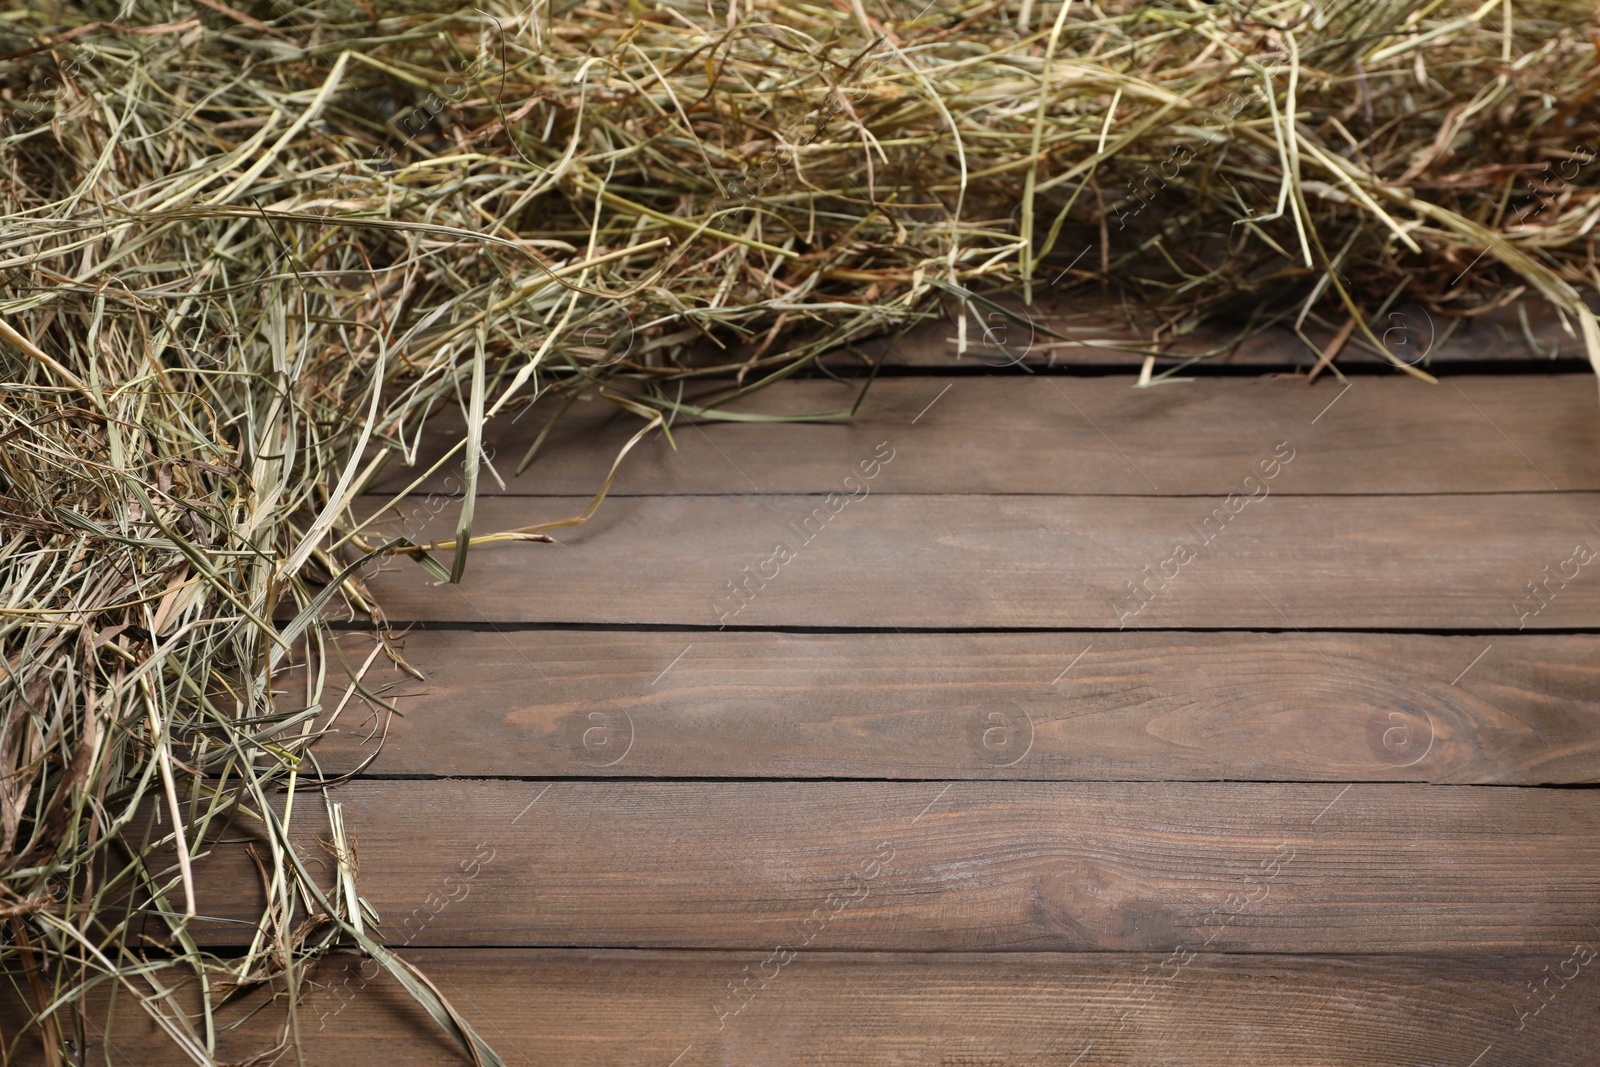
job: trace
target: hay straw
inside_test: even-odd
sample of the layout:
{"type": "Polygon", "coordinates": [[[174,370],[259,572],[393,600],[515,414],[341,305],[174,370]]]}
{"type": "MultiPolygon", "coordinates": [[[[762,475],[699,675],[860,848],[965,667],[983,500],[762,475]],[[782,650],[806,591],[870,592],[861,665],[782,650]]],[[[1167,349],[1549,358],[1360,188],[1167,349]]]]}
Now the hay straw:
{"type": "Polygon", "coordinates": [[[1600,330],[1582,294],[1594,292],[1599,70],[1587,4],[1364,0],[1077,5],[986,0],[707,5],[659,0],[445,12],[332,0],[297,9],[206,1],[81,16],[20,9],[0,22],[7,96],[0,134],[0,444],[0,762],[0,900],[6,967],[55,1065],[93,1036],[92,994],[119,987],[196,1063],[214,1062],[223,1004],[244,988],[280,991],[279,1054],[297,1056],[309,964],[338,945],[354,945],[384,966],[476,1063],[499,1061],[434,986],[382,945],[385,928],[360,898],[354,850],[314,761],[314,741],[352,697],[384,707],[367,675],[396,653],[359,568],[401,554],[444,581],[460,581],[473,545],[523,553],[600,508],[610,477],[582,512],[517,531],[474,530],[483,425],[548,397],[553,411],[523,466],[575,398],[593,395],[641,416],[638,440],[679,420],[764,419],[738,410],[742,396],[800,372],[848,365],[823,355],[942,314],[1025,318],[999,293],[1120,294],[1161,316],[1166,339],[1213,319],[1238,322],[1238,339],[1282,321],[1337,334],[1321,363],[1363,346],[1426,378],[1384,347],[1382,315],[1403,298],[1455,322],[1488,310],[1520,284],[1555,306],[1600,368],[1600,330]],[[423,420],[455,404],[470,430],[450,457],[469,473],[454,537],[432,544],[351,510],[388,461],[415,463],[423,420]],[[207,901],[203,862],[230,819],[260,823],[266,906],[242,956],[205,952],[189,932],[207,901]],[[293,828],[307,801],[329,806],[335,881],[320,885],[293,828]],[[384,652],[348,665],[328,626],[332,613],[371,619],[384,652]],[[1099,257],[1043,284],[1083,246],[1099,257]],[[699,379],[721,391],[684,399],[699,379]]]}

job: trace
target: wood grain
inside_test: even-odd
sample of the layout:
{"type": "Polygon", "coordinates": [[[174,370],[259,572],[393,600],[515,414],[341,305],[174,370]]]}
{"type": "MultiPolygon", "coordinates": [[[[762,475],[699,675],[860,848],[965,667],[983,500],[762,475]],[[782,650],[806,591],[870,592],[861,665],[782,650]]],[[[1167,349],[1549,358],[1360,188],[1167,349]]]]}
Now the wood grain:
{"type": "MultiPolygon", "coordinates": [[[[1422,1064],[1468,1067],[1596,1067],[1600,988],[1590,964],[1519,1031],[1519,1012],[1531,1010],[1525,983],[1545,977],[1544,960],[1491,957],[1283,957],[1012,954],[994,955],[802,954],[778,969],[765,953],[524,950],[428,950],[408,953],[511,1065],[675,1067],[960,1064],[1140,1067],[1161,1063],[1222,1067],[1261,1063],[1287,1067],[1412,1067],[1422,1064]]],[[[443,1067],[463,1062],[441,1033],[386,977],[341,957],[324,965],[300,1009],[309,1064],[383,1064],[387,1067],[443,1067]]],[[[177,1064],[125,996],[119,1000],[108,1058],[114,1067],[177,1064]]],[[[263,1013],[239,1031],[222,1030],[218,1053],[238,1061],[275,1043],[263,1013]]],[[[104,1036],[96,1035],[90,1062],[104,1062],[104,1036]]],[[[223,1017],[257,1007],[258,995],[223,1017]]],[[[1550,957],[1557,967],[1571,955],[1564,950],[1550,957]]]]}
{"type": "MultiPolygon", "coordinates": [[[[1139,366],[1152,349],[1163,353],[1161,369],[1171,368],[1177,361],[1231,345],[1240,330],[1226,323],[1205,324],[1176,337],[1169,324],[1155,340],[1164,319],[1107,307],[1103,301],[1045,291],[1029,309],[1017,298],[1002,297],[1000,302],[1035,324],[991,318],[994,333],[987,339],[979,322],[968,316],[968,351],[960,353],[954,321],[942,319],[920,324],[899,338],[874,339],[827,357],[838,366],[862,365],[878,359],[889,365],[925,367],[1086,366],[1139,366]],[[1054,339],[1046,330],[1065,335],[1067,340],[1054,339]]],[[[1575,330],[1565,329],[1547,302],[1536,300],[1524,303],[1529,329],[1524,329],[1516,304],[1460,324],[1450,337],[1438,340],[1448,324],[1418,305],[1400,301],[1374,329],[1386,348],[1401,360],[1438,372],[1454,365],[1510,360],[1543,362],[1555,357],[1585,360],[1585,349],[1575,330]]],[[[1271,327],[1185,373],[1205,374],[1211,366],[1310,369],[1339,327],[1308,322],[1304,329],[1315,350],[1286,326],[1271,327]]],[[[1358,336],[1338,356],[1339,367],[1389,367],[1389,361],[1358,336]]]]}
{"type": "MultiPolygon", "coordinates": [[[[1096,378],[938,377],[876,380],[855,419],[828,423],[678,422],[671,441],[658,434],[634,448],[612,491],[615,495],[702,493],[828,493],[886,438],[915,461],[886,467],[872,489],[891,493],[1227,494],[1280,441],[1291,440],[1299,453],[1281,491],[1299,494],[1460,493],[1600,489],[1600,419],[1595,419],[1593,376],[1548,375],[1450,379],[1435,387],[1406,377],[1354,379],[1348,391],[1332,376],[1309,389],[1301,378],[1209,379],[1137,390],[1131,376],[1096,378]]],[[[484,449],[505,488],[486,467],[480,475],[479,493],[589,494],[603,483],[615,454],[644,423],[608,402],[578,402],[557,424],[536,462],[518,477],[514,470],[551,413],[551,405],[490,422],[484,449]]],[[[862,386],[811,380],[783,382],[734,405],[741,412],[790,415],[850,409],[862,386]]],[[[415,467],[390,466],[374,488],[394,493],[412,482],[464,436],[458,410],[430,420],[422,435],[415,467]]],[[[464,483],[457,459],[422,484],[422,493],[461,493],[464,483]]]]}
{"type": "MultiPolygon", "coordinates": [[[[389,940],[426,945],[762,949],[973,951],[1004,950],[1165,951],[1183,940],[1227,952],[1547,954],[1593,933],[1600,887],[1600,791],[1370,784],[923,782],[522,782],[446,781],[354,782],[338,791],[347,831],[356,839],[363,897],[376,907],[389,940]]],[[[237,844],[204,861],[202,913],[238,916],[259,889],[237,844]]],[[[318,804],[297,807],[296,829],[317,857],[318,804]]],[[[211,939],[241,937],[237,926],[210,931],[211,939]]]]}
{"type": "MultiPolygon", "coordinates": [[[[415,631],[402,640],[404,656],[429,676],[418,683],[382,659],[364,682],[399,702],[373,773],[463,776],[787,777],[1114,780],[1381,780],[1484,784],[1575,783],[1600,777],[1600,637],[1544,635],[1494,638],[1350,634],[854,634],[415,631]]],[[[316,752],[324,767],[337,774],[354,769],[375,753],[386,718],[354,703],[339,713],[316,752]]],[[[348,634],[345,661],[364,663],[372,639],[348,634]]]]}
{"type": "MultiPolygon", "coordinates": [[[[1565,566],[1577,544],[1600,548],[1600,494],[1580,493],[1418,497],[1259,497],[1253,504],[1211,496],[1190,498],[864,495],[852,500],[835,497],[659,497],[614,499],[587,525],[560,532],[561,544],[497,544],[474,550],[462,585],[440,587],[415,563],[395,561],[371,583],[391,619],[486,622],[922,628],[1179,628],[1535,630],[1600,626],[1600,561],[1565,566]],[[1527,590],[1535,580],[1551,580],[1544,602],[1527,590]]],[[[475,530],[484,534],[567,517],[578,509],[570,498],[517,497],[481,500],[475,530]]],[[[382,519],[387,531],[426,539],[454,534],[452,507],[408,526],[382,519]]],[[[920,462],[907,442],[889,465],[920,462]]],[[[1278,470],[1278,484],[1293,480],[1291,465],[1278,470]]]]}

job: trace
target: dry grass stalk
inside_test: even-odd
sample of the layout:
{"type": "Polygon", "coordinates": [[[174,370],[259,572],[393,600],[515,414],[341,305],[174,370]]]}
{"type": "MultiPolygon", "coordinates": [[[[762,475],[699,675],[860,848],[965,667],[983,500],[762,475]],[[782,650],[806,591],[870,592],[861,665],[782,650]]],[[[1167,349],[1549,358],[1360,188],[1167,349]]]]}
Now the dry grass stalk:
{"type": "Polygon", "coordinates": [[[324,890],[292,836],[294,790],[323,790],[311,752],[343,673],[360,699],[383,705],[366,676],[381,656],[346,665],[325,619],[332,609],[383,621],[358,577],[362,560],[403,553],[443,580],[459,580],[472,544],[533,539],[594,512],[520,531],[473,533],[482,424],[546,396],[598,395],[642,416],[641,436],[681,419],[737,419],[744,394],[817,365],[820,353],[945,312],[992,315],[994,292],[1112,283],[1165,315],[1169,335],[1222,316],[1249,330],[1314,319],[1381,353],[1384,314],[1402,298],[1455,321],[1487,311],[1520,286],[1557,306],[1600,366],[1600,329],[1579,293],[1594,290],[1599,66],[1589,4],[1366,0],[1076,5],[969,0],[703,4],[630,0],[447,12],[331,0],[306,8],[170,0],[134,11],[22,9],[0,21],[6,91],[0,139],[0,444],[0,900],[7,967],[58,1064],[93,1036],[78,1006],[87,990],[120,987],[198,1064],[215,1060],[218,1004],[244,986],[285,989],[281,1052],[297,1049],[306,964],[338,943],[356,943],[402,981],[476,1062],[498,1060],[428,981],[382,947],[357,892],[353,847],[335,817],[336,887],[324,890]],[[448,542],[383,541],[350,507],[386,460],[415,461],[422,420],[453,403],[472,429],[448,461],[468,470],[464,519],[448,542]],[[260,821],[267,906],[248,952],[219,958],[188,935],[206,896],[199,862],[230,817],[260,821]],[[725,382],[713,399],[683,399],[697,378],[725,382]]]}

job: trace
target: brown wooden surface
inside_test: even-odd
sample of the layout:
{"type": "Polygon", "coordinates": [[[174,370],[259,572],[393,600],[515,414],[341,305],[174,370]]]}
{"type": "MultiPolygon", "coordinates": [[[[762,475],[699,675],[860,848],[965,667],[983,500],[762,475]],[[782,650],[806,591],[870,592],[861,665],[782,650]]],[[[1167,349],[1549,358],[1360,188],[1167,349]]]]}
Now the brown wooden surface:
{"type": "MultiPolygon", "coordinates": [[[[789,777],[907,778],[1374,780],[1485,784],[1577,783],[1600,778],[1600,637],[1544,635],[1485,638],[1358,634],[834,634],[418,630],[403,638],[404,656],[429,676],[419,682],[380,659],[364,683],[399,701],[376,767],[386,773],[464,776],[789,777]]],[[[354,769],[377,749],[385,719],[356,703],[343,710],[316,752],[332,773],[354,769]]],[[[372,639],[350,634],[345,658],[364,662],[372,639]]]]}
{"type": "MultiPolygon", "coordinates": [[[[1401,376],[1352,378],[1349,389],[1329,375],[1310,388],[1299,378],[1206,379],[1141,389],[1127,373],[1112,377],[883,377],[872,384],[856,419],[824,423],[679,422],[669,440],[658,434],[634,448],[612,491],[614,495],[704,493],[828,493],[885,439],[907,457],[884,468],[872,491],[894,493],[1227,494],[1279,441],[1290,441],[1298,452],[1277,490],[1291,494],[1463,493],[1600,489],[1600,429],[1592,375],[1450,378],[1435,386],[1401,376]]],[[[605,400],[576,403],[558,423],[536,461],[519,477],[515,469],[552,410],[548,405],[493,420],[485,432],[485,451],[505,486],[484,468],[479,493],[591,494],[602,484],[616,453],[644,422],[605,400]]],[[[755,414],[801,414],[848,410],[863,385],[808,379],[754,394],[730,409],[755,414]]],[[[421,437],[420,466],[390,465],[374,488],[394,492],[411,483],[463,436],[458,412],[431,421],[421,437]]],[[[461,493],[463,481],[459,457],[423,482],[422,492],[461,493]]]]}
{"type": "MultiPolygon", "coordinates": [[[[1600,883],[1600,792],[1379,784],[899,782],[368,781],[339,789],[347,831],[356,839],[363,894],[384,918],[383,933],[396,944],[757,949],[797,939],[809,949],[957,951],[1014,950],[1159,951],[1204,929],[1219,952],[1445,952],[1546,955],[1592,934],[1600,883]]],[[[230,916],[260,891],[249,864],[236,850],[212,861],[202,912],[230,916]]],[[[297,830],[306,840],[320,829],[315,801],[301,806],[297,830]]],[[[234,926],[206,934],[211,941],[241,936],[234,926]]]]}
{"type": "MultiPolygon", "coordinates": [[[[1600,493],[1413,497],[1265,497],[1244,507],[1207,546],[1194,528],[1224,505],[1223,497],[869,496],[830,508],[823,497],[648,497],[611,500],[590,524],[559,532],[561,544],[497,544],[476,549],[460,586],[442,587],[417,565],[397,562],[371,583],[391,619],[487,622],[923,628],[1119,628],[1186,628],[1518,630],[1526,584],[1558,570],[1577,544],[1599,547],[1600,493]],[[1130,585],[1172,558],[1179,543],[1198,554],[1141,612],[1130,585]],[[798,554],[750,601],[737,600],[728,585],[760,570],[781,544],[798,554]]],[[[1582,569],[1526,625],[1530,631],[1600,624],[1600,580],[1582,569]]],[[[571,498],[516,497],[479,501],[476,530],[487,533],[563,518],[579,509],[571,498]]],[[[424,538],[452,536],[453,507],[409,529],[424,538]]],[[[909,442],[891,463],[918,462],[909,442]]],[[[1294,478],[1293,466],[1280,470],[1279,483],[1294,478]]]]}
{"type": "MultiPolygon", "coordinates": [[[[1179,336],[1167,316],[1114,307],[1114,302],[1045,288],[1030,309],[1017,298],[1000,297],[1000,302],[1033,323],[1005,321],[987,308],[980,309],[994,333],[986,340],[981,322],[968,313],[968,350],[962,355],[954,321],[932,321],[918,325],[897,339],[875,339],[828,358],[842,367],[880,359],[887,365],[927,367],[1066,366],[1139,366],[1150,350],[1162,352],[1161,370],[1173,367],[1179,360],[1234,344],[1240,327],[1222,323],[1206,324],[1179,336]],[[1046,330],[1065,335],[1065,340],[1054,338],[1046,330]]],[[[1454,333],[1440,341],[1449,323],[1416,304],[1400,300],[1383,319],[1371,324],[1383,347],[1404,361],[1439,373],[1459,365],[1511,360],[1541,363],[1554,357],[1587,360],[1583,344],[1575,329],[1567,330],[1545,300],[1519,301],[1529,324],[1525,331],[1516,304],[1460,324],[1454,333]]],[[[1308,371],[1343,322],[1326,324],[1308,320],[1302,329],[1316,349],[1294,334],[1291,322],[1269,328],[1183,373],[1205,374],[1210,367],[1297,368],[1308,371]]],[[[1357,333],[1337,356],[1339,367],[1386,367],[1389,360],[1357,333]]]]}
{"type": "MultiPolygon", "coordinates": [[[[458,588],[399,562],[370,582],[392,621],[423,621],[401,643],[421,682],[377,660],[365,683],[399,702],[386,748],[357,781],[334,788],[382,938],[405,948],[510,1063],[662,1067],[746,1064],[1473,1066],[1600,1064],[1600,958],[1567,975],[1576,951],[1600,951],[1600,789],[1600,765],[1600,562],[1553,584],[1538,615],[1527,588],[1600,539],[1600,427],[1593,379],[1480,375],[1428,386],[1402,378],[1204,380],[1133,390],[1130,378],[911,376],[879,380],[854,424],[677,424],[678,452],[646,442],[595,519],[547,544],[479,546],[458,588]],[[1296,456],[1209,546],[1196,529],[1285,440],[1296,456]],[[885,441],[895,451],[869,488],[810,536],[795,529],[885,441]],[[1127,585],[1161,566],[1181,540],[1199,553],[1140,612],[1127,585]],[[737,613],[728,585],[758,570],[780,540],[799,550],[737,613]]],[[[387,983],[355,981],[304,1000],[307,1064],[404,1066],[460,1062],[435,1029],[387,983]]],[[[478,534],[576,514],[635,424],[581,404],[538,462],[502,492],[486,477],[478,534]]],[[[205,915],[243,917],[260,887],[237,827],[198,861],[205,915]]],[[[352,700],[317,751],[327,774],[353,770],[374,748],[360,739],[383,721],[352,700]]],[[[389,531],[450,537],[455,505],[442,472],[389,531]]],[[[850,388],[807,380],[757,396],[746,410],[793,413],[847,404],[850,388]]],[[[298,797],[295,830],[323,879],[329,875],[320,795],[298,797]]],[[[169,1063],[124,1003],[113,1063],[169,1063]]],[[[537,413],[491,428],[496,468],[509,474],[538,426],[537,413]]],[[[237,1060],[273,1044],[265,1013],[220,1040],[237,1060]]],[[[245,928],[201,920],[191,930],[208,945],[234,952],[245,928]]],[[[912,344],[890,362],[957,365],[912,344]]],[[[454,440],[444,423],[423,436],[423,461],[454,440]]],[[[1234,362],[1286,360],[1269,338],[1234,362]]],[[[346,658],[365,663],[372,638],[347,634],[346,658]]]]}
{"type": "MultiPolygon", "coordinates": [[[[1594,1067],[1600,987],[1590,963],[1535,1016],[1526,983],[1544,977],[1543,959],[1482,957],[1267,957],[1079,954],[929,955],[807,953],[778,968],[765,951],[746,953],[525,950],[427,950],[407,953],[512,1065],[711,1067],[734,1064],[859,1066],[981,1064],[1094,1067],[1274,1065],[1278,1067],[1470,1067],[1594,1067]],[[728,988],[752,974],[752,980],[741,998],[728,988]]],[[[300,1009],[309,1063],[436,1067],[463,1062],[433,1025],[388,978],[341,959],[323,966],[300,1009]]],[[[134,1067],[175,1064],[124,995],[107,1050],[100,1034],[90,1047],[92,1062],[134,1067]]],[[[239,1057],[272,1043],[257,1017],[242,1033],[221,1032],[219,1051],[239,1057]]],[[[1572,956],[1564,950],[1549,957],[1557,967],[1572,956]]]]}

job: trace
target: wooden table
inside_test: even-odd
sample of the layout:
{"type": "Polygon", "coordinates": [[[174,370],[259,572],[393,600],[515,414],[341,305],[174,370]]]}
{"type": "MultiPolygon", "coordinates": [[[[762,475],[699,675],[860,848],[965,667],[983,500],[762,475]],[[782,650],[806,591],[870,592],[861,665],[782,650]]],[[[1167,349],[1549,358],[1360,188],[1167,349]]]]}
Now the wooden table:
{"type": "MultiPolygon", "coordinates": [[[[361,885],[387,932],[512,1065],[767,1065],[1570,1065],[1600,1062],[1600,791],[1600,660],[1600,543],[1600,420],[1591,376],[1446,373],[1436,386],[1397,375],[1216,377],[1133,389],[1131,375],[958,373],[922,368],[877,380],[853,422],[686,424],[639,447],[595,519],[543,543],[475,548],[461,586],[439,586],[413,563],[394,563],[371,582],[424,682],[377,661],[365,680],[400,702],[381,755],[334,795],[358,844],[361,885]]],[[[497,422],[486,439],[505,486],[484,472],[479,533],[576,515],[638,422],[599,402],[583,402],[522,477],[510,474],[542,421],[497,422]]],[[[300,1007],[309,1063],[401,1066],[459,1062],[439,1031],[388,983],[341,961],[300,1007]]],[[[317,752],[330,773],[362,767],[384,718],[353,700],[317,752]]],[[[758,393],[741,410],[800,414],[849,407],[858,387],[813,378],[758,393]]],[[[389,528],[449,537],[458,505],[443,471],[389,528]]],[[[373,639],[355,630],[343,642],[351,663],[366,661],[373,639]]],[[[430,430],[423,453],[456,439],[447,420],[430,430]]]]}

